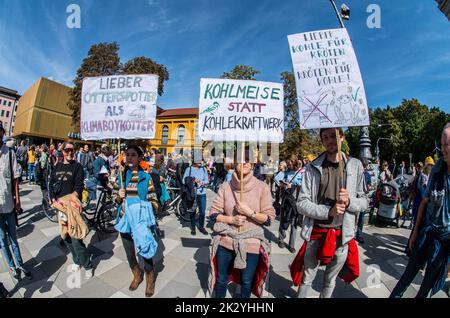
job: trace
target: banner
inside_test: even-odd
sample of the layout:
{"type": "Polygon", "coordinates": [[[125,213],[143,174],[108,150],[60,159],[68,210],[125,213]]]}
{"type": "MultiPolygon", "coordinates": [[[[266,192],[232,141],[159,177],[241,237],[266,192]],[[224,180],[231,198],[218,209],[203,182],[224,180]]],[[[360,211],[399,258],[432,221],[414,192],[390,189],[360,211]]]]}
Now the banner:
{"type": "Polygon", "coordinates": [[[284,139],[284,101],[283,85],[276,83],[242,80],[216,79],[201,79],[200,88],[199,115],[199,134],[202,140],[213,141],[253,141],[282,143],[284,139]]]}
{"type": "Polygon", "coordinates": [[[158,75],[117,75],[115,76],[85,78],[83,81],[81,103],[81,120],[80,125],[82,140],[123,139],[151,139],[155,137],[156,121],[156,103],[158,92],[158,75]]]}
{"type": "Polygon", "coordinates": [[[303,129],[361,126],[369,126],[369,114],[365,91],[358,63],[346,28],[325,30],[302,33],[288,36],[289,45],[294,68],[298,98],[300,123],[303,129]]]}

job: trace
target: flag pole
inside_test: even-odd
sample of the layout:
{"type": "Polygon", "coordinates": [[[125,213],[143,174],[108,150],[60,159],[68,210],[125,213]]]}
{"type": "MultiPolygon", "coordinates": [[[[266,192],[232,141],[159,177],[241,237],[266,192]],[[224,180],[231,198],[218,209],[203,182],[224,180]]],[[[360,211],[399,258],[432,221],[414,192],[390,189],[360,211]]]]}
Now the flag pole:
{"type": "Polygon", "coordinates": [[[344,173],[343,170],[343,164],[342,149],[341,144],[339,139],[340,139],[339,129],[337,128],[335,128],[336,137],[338,152],[339,171],[340,187],[340,189],[344,187],[343,182],[344,173]]]}

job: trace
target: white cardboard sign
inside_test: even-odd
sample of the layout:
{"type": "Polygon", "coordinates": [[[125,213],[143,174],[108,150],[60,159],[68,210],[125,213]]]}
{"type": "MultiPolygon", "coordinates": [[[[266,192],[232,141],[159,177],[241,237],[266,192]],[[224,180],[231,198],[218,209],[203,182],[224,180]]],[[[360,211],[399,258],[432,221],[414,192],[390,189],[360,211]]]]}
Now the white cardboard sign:
{"type": "Polygon", "coordinates": [[[364,86],[356,56],[346,29],[338,29],[322,30],[290,35],[288,37],[291,55],[293,63],[298,98],[300,123],[303,129],[361,126],[369,126],[369,115],[364,86]]]}
{"type": "Polygon", "coordinates": [[[245,141],[282,143],[284,139],[284,96],[282,84],[276,83],[245,80],[213,79],[201,79],[200,88],[199,115],[199,134],[202,140],[213,141],[245,141]]]}
{"type": "Polygon", "coordinates": [[[115,75],[117,76],[97,77],[92,77],[83,79],[81,109],[81,120],[80,125],[82,140],[123,139],[151,139],[155,137],[156,121],[156,104],[158,92],[158,75],[115,75]]]}

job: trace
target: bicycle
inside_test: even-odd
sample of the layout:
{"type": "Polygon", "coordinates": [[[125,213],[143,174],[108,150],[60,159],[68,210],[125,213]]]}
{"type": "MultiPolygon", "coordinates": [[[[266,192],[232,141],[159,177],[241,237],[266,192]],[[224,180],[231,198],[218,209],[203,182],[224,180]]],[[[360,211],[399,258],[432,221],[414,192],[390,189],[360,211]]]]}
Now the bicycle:
{"type": "Polygon", "coordinates": [[[83,217],[87,224],[89,228],[93,228],[103,233],[109,234],[115,232],[115,224],[116,220],[117,212],[112,195],[112,190],[99,186],[98,185],[97,189],[100,193],[97,203],[94,210],[89,209],[89,203],[87,206],[83,206],[83,217]]]}
{"type": "Polygon", "coordinates": [[[47,219],[54,223],[57,223],[58,221],[58,210],[52,207],[51,202],[51,200],[49,196],[48,191],[44,191],[48,194],[44,196],[41,204],[42,210],[47,219]]]}
{"type": "Polygon", "coordinates": [[[42,211],[48,220],[49,220],[54,223],[58,223],[58,210],[52,207],[52,204],[50,196],[48,189],[49,189],[49,178],[50,180],[49,176],[46,181],[46,188],[41,189],[43,197],[41,205],[42,209],[42,211]]]}
{"type": "MultiPolygon", "coordinates": [[[[176,187],[172,187],[167,185],[167,190],[171,199],[170,200],[169,202],[165,204],[164,209],[166,212],[170,214],[175,213],[176,216],[180,219],[186,222],[190,222],[191,218],[190,217],[190,213],[187,213],[183,211],[182,202],[183,202],[182,197],[181,188],[176,187]]],[[[199,217],[199,213],[198,208],[196,208],[195,213],[197,218],[199,217]]]]}

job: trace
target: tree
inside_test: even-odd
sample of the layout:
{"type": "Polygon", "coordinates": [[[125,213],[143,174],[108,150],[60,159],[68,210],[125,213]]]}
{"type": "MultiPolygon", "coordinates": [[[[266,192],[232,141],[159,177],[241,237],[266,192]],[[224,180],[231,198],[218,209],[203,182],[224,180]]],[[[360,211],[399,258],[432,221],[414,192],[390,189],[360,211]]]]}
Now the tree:
{"type": "Polygon", "coordinates": [[[221,77],[221,78],[226,79],[247,80],[256,80],[254,76],[260,73],[260,71],[254,69],[253,67],[244,65],[237,65],[229,72],[225,72],[221,77]]]}
{"type": "Polygon", "coordinates": [[[283,83],[284,91],[284,107],[285,135],[284,142],[280,147],[280,153],[283,158],[285,158],[291,154],[295,154],[301,158],[311,155],[315,156],[321,153],[323,149],[318,133],[314,130],[300,130],[298,101],[294,73],[286,71],[281,73],[281,79],[283,83]]]}
{"type": "Polygon", "coordinates": [[[80,121],[81,95],[83,78],[88,77],[107,76],[117,74],[121,68],[120,63],[120,59],[118,54],[119,46],[116,42],[111,43],[101,43],[93,45],[88,52],[88,56],[83,61],[80,67],[77,71],[77,75],[73,82],[75,86],[69,93],[68,107],[72,110],[72,125],[77,129],[79,129],[80,121]]]}
{"type": "Polygon", "coordinates": [[[154,74],[159,76],[158,93],[161,97],[164,92],[164,82],[169,80],[169,74],[167,68],[163,65],[157,63],[151,59],[146,57],[137,57],[125,63],[122,69],[122,74],[154,74]]]}
{"type": "Polygon", "coordinates": [[[299,116],[299,112],[297,94],[294,75],[293,72],[288,72],[286,71],[281,73],[281,79],[283,83],[284,93],[284,101],[285,123],[285,131],[291,131],[296,129],[300,129],[299,116]]]}
{"type": "MultiPolygon", "coordinates": [[[[438,147],[442,130],[445,124],[450,121],[450,115],[435,107],[431,108],[422,104],[416,99],[403,100],[401,104],[395,107],[388,106],[385,108],[378,107],[370,110],[371,125],[369,127],[370,135],[372,142],[372,154],[376,157],[376,143],[379,138],[392,138],[392,140],[380,140],[379,144],[380,152],[380,159],[391,161],[395,158],[398,163],[403,160],[409,163],[409,153],[413,153],[413,162],[423,161],[427,156],[432,155],[436,142],[438,147]]],[[[350,148],[352,156],[359,156],[359,127],[348,128],[346,135],[350,148]]]]}
{"type": "Polygon", "coordinates": [[[107,76],[121,74],[154,74],[159,76],[158,93],[161,97],[164,91],[164,82],[169,80],[169,74],[167,68],[163,65],[157,63],[151,59],[146,57],[138,57],[134,58],[122,65],[118,54],[119,46],[116,42],[111,43],[102,43],[93,45],[89,50],[88,55],[83,61],[80,67],[77,71],[77,75],[74,81],[75,86],[69,93],[68,107],[72,110],[72,123],[75,128],[79,130],[80,120],[81,99],[82,83],[84,78],[88,77],[107,76]]]}

